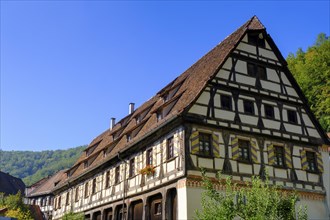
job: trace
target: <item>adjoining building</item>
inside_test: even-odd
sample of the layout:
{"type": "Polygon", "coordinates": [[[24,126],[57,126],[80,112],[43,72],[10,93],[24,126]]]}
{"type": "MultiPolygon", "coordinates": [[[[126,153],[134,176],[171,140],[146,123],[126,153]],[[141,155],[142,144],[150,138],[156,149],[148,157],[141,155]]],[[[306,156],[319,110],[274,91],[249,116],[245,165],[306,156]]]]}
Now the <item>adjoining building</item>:
{"type": "Polygon", "coordinates": [[[5,173],[0,171],[0,193],[4,193],[4,196],[10,195],[14,195],[18,193],[20,191],[24,196],[25,189],[25,185],[23,181],[19,178],[12,176],[8,173],[5,173]]]}
{"type": "Polygon", "coordinates": [[[207,175],[213,177],[220,170],[227,175],[231,175],[235,182],[250,181],[252,175],[265,176],[265,170],[268,170],[270,181],[276,185],[282,185],[285,190],[295,190],[300,198],[300,203],[307,204],[309,219],[329,219],[329,213],[329,177],[329,153],[325,145],[329,143],[324,132],[312,113],[302,92],[289,70],[286,62],[279,50],[261,22],[254,16],[184,72],[137,109],[131,103],[129,114],[118,122],[112,119],[111,127],[93,140],[73,166],[66,171],[66,175],[54,188],[55,197],[53,215],[53,219],[60,219],[67,212],[84,212],[86,219],[106,220],[111,219],[192,219],[196,209],[200,208],[200,204],[202,188],[200,168],[205,168],[207,175]]]}
{"type": "Polygon", "coordinates": [[[61,170],[51,176],[49,176],[40,180],[29,187],[26,188],[26,201],[25,203],[32,206],[39,206],[40,210],[42,213],[42,219],[52,219],[54,196],[52,192],[57,183],[58,184],[65,174],[65,170],[61,170]]]}

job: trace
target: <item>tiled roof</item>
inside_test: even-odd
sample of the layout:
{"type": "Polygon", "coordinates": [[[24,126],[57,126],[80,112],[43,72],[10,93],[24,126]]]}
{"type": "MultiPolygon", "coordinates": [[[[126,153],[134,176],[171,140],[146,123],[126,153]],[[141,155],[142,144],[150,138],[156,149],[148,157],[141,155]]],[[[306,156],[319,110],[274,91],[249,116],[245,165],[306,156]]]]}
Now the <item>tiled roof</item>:
{"type": "Polygon", "coordinates": [[[0,170],[0,192],[4,192],[7,195],[12,194],[16,194],[20,190],[23,195],[25,190],[25,185],[23,181],[20,179],[12,176],[7,173],[1,172],[0,170]]]}
{"type": "MultiPolygon", "coordinates": [[[[28,197],[33,197],[37,196],[50,194],[55,186],[59,183],[62,178],[63,180],[66,175],[65,172],[67,170],[62,170],[47,178],[41,179],[43,180],[41,184],[40,184],[36,187],[30,192],[25,196],[28,197]]],[[[40,182],[39,180],[37,183],[40,182]]]]}
{"type": "Polygon", "coordinates": [[[155,130],[183,113],[197,98],[207,83],[218,71],[230,53],[237,45],[247,30],[265,30],[265,28],[255,15],[252,18],[221,42],[178,77],[162,89],[154,96],[139,107],[132,114],[128,115],[116,124],[112,130],[107,130],[93,140],[80,157],[71,169],[68,170],[70,177],[62,182],[61,186],[65,182],[74,179],[79,176],[83,175],[99,165],[104,163],[112,158],[124,150],[132,146],[147,135],[151,134],[155,130]],[[161,110],[166,110],[167,113],[161,120],[157,120],[157,113],[161,110]],[[91,161],[87,168],[84,168],[84,162],[91,161]],[[127,134],[130,134],[131,140],[127,142],[127,134]],[[91,148],[95,148],[92,153],[88,153],[91,148]],[[107,152],[106,156],[103,156],[103,151],[107,152]],[[168,100],[164,100],[169,93],[168,100]]]}

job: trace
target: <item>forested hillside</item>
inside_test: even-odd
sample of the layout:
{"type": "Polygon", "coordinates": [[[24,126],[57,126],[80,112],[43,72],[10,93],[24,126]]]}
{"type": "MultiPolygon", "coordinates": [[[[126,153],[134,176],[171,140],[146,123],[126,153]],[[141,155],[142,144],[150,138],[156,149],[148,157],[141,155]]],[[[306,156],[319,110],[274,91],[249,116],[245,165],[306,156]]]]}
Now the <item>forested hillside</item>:
{"type": "Polygon", "coordinates": [[[308,48],[307,51],[303,51],[301,48],[294,54],[289,54],[288,59],[287,57],[288,66],[298,83],[306,97],[311,108],[311,109],[325,131],[330,132],[330,38],[323,33],[320,33],[317,37],[315,44],[308,48]]]}
{"type": "Polygon", "coordinates": [[[39,152],[27,151],[0,151],[0,170],[3,172],[7,172],[11,175],[22,179],[27,186],[32,184],[40,179],[53,174],[57,171],[67,168],[73,165],[78,158],[86,147],[87,146],[80,146],[75,148],[71,148],[67,150],[43,151],[39,152]]]}

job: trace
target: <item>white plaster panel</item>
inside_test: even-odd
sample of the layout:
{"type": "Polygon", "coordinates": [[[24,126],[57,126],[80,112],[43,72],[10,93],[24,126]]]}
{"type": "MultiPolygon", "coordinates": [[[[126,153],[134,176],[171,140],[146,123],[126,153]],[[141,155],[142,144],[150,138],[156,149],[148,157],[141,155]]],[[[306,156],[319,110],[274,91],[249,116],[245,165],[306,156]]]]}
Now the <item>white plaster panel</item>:
{"type": "Polygon", "coordinates": [[[302,115],[305,125],[309,126],[314,127],[314,125],[307,114],[302,114],[302,115]]]}
{"type": "Polygon", "coordinates": [[[286,131],[292,132],[294,133],[301,134],[302,131],[300,126],[286,123],[284,123],[284,124],[286,131]]]}
{"type": "Polygon", "coordinates": [[[308,181],[312,182],[316,182],[314,183],[318,182],[319,178],[320,177],[316,174],[310,173],[306,174],[308,175],[308,181]]]}
{"type": "Polygon", "coordinates": [[[267,79],[271,80],[272,81],[278,82],[279,83],[280,81],[278,75],[274,69],[267,68],[267,79]]]}
{"type": "Polygon", "coordinates": [[[235,71],[242,73],[247,73],[247,65],[245,61],[238,60],[235,66],[235,71]]]}
{"type": "Polygon", "coordinates": [[[289,182],[285,182],[285,184],[287,187],[291,187],[292,188],[293,187],[293,183],[289,182]]]}
{"type": "Polygon", "coordinates": [[[238,165],[237,161],[232,160],[230,161],[232,168],[233,172],[238,172],[237,165],[238,165]]]}
{"type": "Polygon", "coordinates": [[[280,85],[272,82],[268,81],[261,80],[261,82],[262,88],[273,91],[280,93],[281,92],[280,85]]]}
{"type": "Polygon", "coordinates": [[[291,87],[286,86],[286,89],[289,95],[296,97],[299,97],[295,90],[296,89],[294,89],[291,87]]]}
{"type": "Polygon", "coordinates": [[[275,121],[267,119],[262,119],[264,124],[265,128],[275,129],[279,130],[280,128],[280,122],[275,121]]]}
{"type": "Polygon", "coordinates": [[[173,160],[167,163],[167,172],[169,172],[175,170],[176,166],[175,168],[175,162],[177,161],[173,160]]]}
{"type": "Polygon", "coordinates": [[[293,157],[293,164],[294,168],[299,169],[301,169],[301,159],[297,157],[293,157]]]}
{"type": "Polygon", "coordinates": [[[236,81],[240,83],[249,85],[254,86],[255,86],[256,79],[253,77],[243,75],[239,74],[236,74],[236,81]]]}
{"type": "Polygon", "coordinates": [[[316,129],[308,128],[307,128],[309,135],[314,137],[321,138],[317,130],[316,129]]]}
{"type": "Polygon", "coordinates": [[[287,178],[287,171],[284,169],[274,168],[275,174],[276,177],[283,178],[287,178]]]}
{"type": "Polygon", "coordinates": [[[199,167],[209,168],[213,168],[213,159],[203,158],[198,158],[198,161],[199,167]]]}
{"type": "Polygon", "coordinates": [[[242,40],[243,42],[247,43],[248,41],[248,39],[247,34],[245,34],[242,40]]]}
{"type": "Polygon", "coordinates": [[[293,149],[293,155],[300,157],[300,150],[304,149],[303,148],[299,146],[294,146],[293,149]]]}
{"type": "Polygon", "coordinates": [[[253,116],[245,115],[240,114],[240,118],[242,123],[252,124],[253,125],[257,125],[258,121],[258,117],[253,116]]]}
{"type": "MultiPolygon", "coordinates": [[[[260,166],[261,165],[257,164],[252,165],[254,166],[254,175],[258,175],[260,171],[260,166]]],[[[259,154],[258,155],[259,157],[259,154]]]]}
{"type": "Polygon", "coordinates": [[[281,73],[281,77],[284,84],[292,86],[285,74],[282,72],[281,73]]]}
{"type": "Polygon", "coordinates": [[[233,121],[235,116],[235,113],[230,111],[215,109],[215,117],[218,118],[229,120],[233,121]]]}
{"type": "Polygon", "coordinates": [[[203,106],[194,105],[190,108],[189,113],[193,113],[202,115],[206,115],[207,113],[207,107],[203,106]]]}
{"type": "Polygon", "coordinates": [[[256,48],[255,46],[244,43],[241,42],[237,47],[237,49],[241,50],[254,54],[256,54],[256,48]]]}
{"type": "Polygon", "coordinates": [[[230,72],[226,70],[222,69],[221,68],[217,75],[217,77],[222,78],[228,80],[229,80],[229,76],[230,72]]]}
{"type": "Polygon", "coordinates": [[[240,174],[241,173],[253,174],[252,167],[253,166],[249,164],[239,163],[238,162],[240,174]]]}
{"type": "Polygon", "coordinates": [[[201,95],[199,97],[197,101],[197,103],[206,104],[206,106],[209,102],[210,97],[210,93],[205,91],[203,91],[201,95]]]}
{"type": "Polygon", "coordinates": [[[307,181],[306,171],[298,170],[296,170],[296,175],[297,173],[298,180],[307,181]]]}
{"type": "Polygon", "coordinates": [[[219,94],[215,94],[214,101],[214,106],[219,107],[220,107],[220,95],[219,94]]]}
{"type": "Polygon", "coordinates": [[[223,68],[227,69],[231,69],[232,65],[232,58],[229,57],[225,62],[223,66],[223,68]]]}
{"type": "Polygon", "coordinates": [[[220,158],[216,158],[214,159],[215,165],[215,169],[220,170],[222,170],[223,166],[223,161],[225,160],[220,158]]]}
{"type": "Polygon", "coordinates": [[[266,169],[270,177],[274,177],[274,167],[270,166],[266,166],[266,169]]]}
{"type": "Polygon", "coordinates": [[[273,51],[266,50],[262,48],[259,48],[259,55],[264,57],[272,59],[278,61],[278,60],[276,56],[273,51]]]}

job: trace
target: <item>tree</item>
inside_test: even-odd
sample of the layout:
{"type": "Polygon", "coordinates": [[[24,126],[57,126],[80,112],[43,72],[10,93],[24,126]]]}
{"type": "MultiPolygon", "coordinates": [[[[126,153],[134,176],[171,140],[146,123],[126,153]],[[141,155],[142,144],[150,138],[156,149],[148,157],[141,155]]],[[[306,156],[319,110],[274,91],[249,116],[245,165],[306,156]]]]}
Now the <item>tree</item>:
{"type": "Polygon", "coordinates": [[[269,184],[268,177],[264,182],[258,177],[253,177],[251,182],[246,182],[242,185],[238,185],[233,183],[230,177],[226,178],[225,180],[221,179],[221,175],[218,175],[217,179],[213,181],[205,176],[204,170],[202,173],[203,177],[204,193],[203,191],[201,204],[202,206],[202,210],[197,210],[196,213],[197,219],[212,220],[210,219],[224,220],[241,219],[248,220],[281,219],[289,220],[298,219],[300,220],[307,219],[306,208],[304,210],[300,207],[297,212],[295,208],[298,197],[293,193],[284,193],[278,188],[269,184]],[[215,183],[225,187],[225,191],[221,192],[217,191],[214,187],[215,183]]]}
{"type": "Polygon", "coordinates": [[[307,99],[311,109],[325,131],[330,132],[330,38],[323,33],[320,33],[317,37],[317,39],[313,46],[309,47],[305,53],[300,47],[294,56],[291,52],[287,58],[288,67],[295,78],[297,82],[301,88],[307,99]]]}
{"type": "Polygon", "coordinates": [[[64,220],[84,220],[85,218],[84,214],[82,212],[78,213],[69,212],[65,214],[62,218],[64,220]]]}
{"type": "Polygon", "coordinates": [[[20,191],[15,195],[12,195],[4,196],[4,193],[0,193],[0,209],[5,208],[8,210],[5,212],[5,216],[8,217],[16,218],[19,220],[28,220],[33,219],[30,211],[27,205],[24,204],[23,199],[23,198],[20,191]]]}

